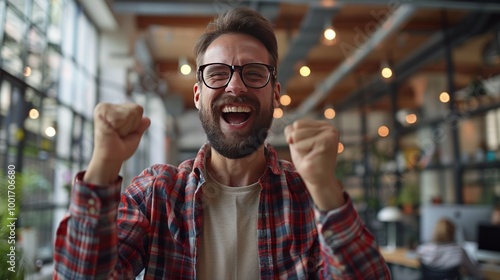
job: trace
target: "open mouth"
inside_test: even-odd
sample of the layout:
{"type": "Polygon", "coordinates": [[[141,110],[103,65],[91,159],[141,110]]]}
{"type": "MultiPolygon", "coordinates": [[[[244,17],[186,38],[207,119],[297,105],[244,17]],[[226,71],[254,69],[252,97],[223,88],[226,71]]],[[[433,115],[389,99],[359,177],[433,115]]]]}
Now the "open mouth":
{"type": "Polygon", "coordinates": [[[246,106],[233,106],[227,105],[222,108],[222,118],[229,124],[234,125],[238,125],[243,123],[249,119],[251,115],[252,110],[250,107],[246,106]]]}

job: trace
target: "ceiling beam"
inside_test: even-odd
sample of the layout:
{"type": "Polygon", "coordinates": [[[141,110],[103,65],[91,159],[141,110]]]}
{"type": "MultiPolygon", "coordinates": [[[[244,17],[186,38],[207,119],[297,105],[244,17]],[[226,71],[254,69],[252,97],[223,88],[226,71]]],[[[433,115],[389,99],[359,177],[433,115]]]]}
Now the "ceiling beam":
{"type": "Polygon", "coordinates": [[[230,2],[220,1],[209,2],[205,1],[192,1],[186,2],[151,0],[145,1],[131,0],[114,0],[113,5],[113,12],[120,13],[143,15],[215,15],[224,10],[233,6],[246,6],[253,7],[264,4],[274,4],[278,5],[281,3],[317,5],[325,7],[329,7],[347,5],[377,5],[391,8],[402,5],[410,4],[418,8],[434,8],[432,9],[440,8],[473,11],[478,11],[490,13],[500,12],[500,3],[496,0],[421,0],[417,1],[411,0],[400,0],[396,1],[378,0],[339,0],[335,1],[313,0],[247,0],[245,1],[241,0],[234,4],[230,2]]]}
{"type": "Polygon", "coordinates": [[[142,15],[136,17],[136,25],[138,29],[146,29],[152,26],[162,26],[185,27],[193,27],[197,28],[207,26],[213,18],[213,16],[170,16],[152,15],[146,16],[142,15]]]}
{"type": "Polygon", "coordinates": [[[246,6],[258,11],[270,20],[274,21],[279,11],[279,1],[239,1],[235,4],[223,1],[215,1],[211,2],[203,1],[176,2],[170,1],[136,1],[138,0],[131,1],[115,0],[113,4],[113,11],[118,14],[123,14],[167,16],[208,16],[213,17],[230,8],[237,6],[246,6]]]}
{"type": "Polygon", "coordinates": [[[351,56],[347,57],[345,61],[322,82],[303,104],[302,103],[292,115],[290,119],[292,121],[296,119],[302,118],[308,114],[319,102],[325,98],[333,87],[334,87],[363,60],[384,40],[398,30],[413,14],[416,10],[414,6],[407,4],[399,7],[380,27],[366,42],[357,48],[351,56]]]}
{"type": "MultiPolygon", "coordinates": [[[[438,32],[433,36],[418,49],[395,65],[394,70],[397,73],[395,82],[400,82],[405,80],[418,71],[425,65],[442,58],[445,51],[445,44],[449,44],[451,48],[456,47],[472,37],[485,32],[495,25],[495,16],[482,13],[473,13],[457,26],[451,27],[448,31],[448,36],[442,31],[438,32]]],[[[364,88],[368,88],[372,89],[370,96],[366,102],[373,102],[390,92],[388,85],[377,75],[369,82],[361,88],[347,95],[349,97],[337,106],[337,110],[344,110],[357,105],[360,97],[364,88]]]]}
{"type": "Polygon", "coordinates": [[[335,13],[339,11],[337,6],[330,8],[326,8],[318,6],[311,6],[302,21],[297,34],[295,36],[290,43],[288,47],[288,51],[282,59],[278,67],[279,71],[278,79],[281,84],[285,85],[294,74],[295,64],[302,59],[307,56],[311,49],[316,46],[321,36],[326,23],[330,23],[335,13]]]}
{"type": "Polygon", "coordinates": [[[97,27],[100,31],[114,31],[118,28],[118,24],[116,18],[107,2],[103,0],[79,0],[79,2],[91,20],[97,27]]]}

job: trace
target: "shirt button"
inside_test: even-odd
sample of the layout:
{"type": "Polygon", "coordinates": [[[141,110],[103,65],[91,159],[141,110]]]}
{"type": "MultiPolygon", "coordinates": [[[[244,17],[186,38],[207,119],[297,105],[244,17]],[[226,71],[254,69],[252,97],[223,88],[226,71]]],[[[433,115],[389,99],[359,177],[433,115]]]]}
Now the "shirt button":
{"type": "Polygon", "coordinates": [[[91,207],[89,208],[89,212],[91,215],[95,215],[96,213],[96,209],[93,207],[91,207]]]}
{"type": "Polygon", "coordinates": [[[89,199],[88,202],[89,205],[95,205],[95,200],[93,199],[89,199]]]}
{"type": "Polygon", "coordinates": [[[323,234],[325,238],[328,238],[332,236],[333,235],[333,231],[329,230],[326,230],[323,234]]]}

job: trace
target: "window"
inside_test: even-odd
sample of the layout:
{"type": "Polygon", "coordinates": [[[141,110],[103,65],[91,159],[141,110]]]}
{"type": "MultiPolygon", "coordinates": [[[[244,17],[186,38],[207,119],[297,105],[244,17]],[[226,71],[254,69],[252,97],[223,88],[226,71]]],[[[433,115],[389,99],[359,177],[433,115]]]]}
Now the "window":
{"type": "Polygon", "coordinates": [[[44,53],[46,47],[45,36],[37,29],[32,26],[28,32],[27,39],[27,56],[26,67],[23,71],[24,76],[26,77],[26,81],[32,86],[41,89],[42,78],[43,72],[43,62],[42,57],[44,53]]]}
{"type": "Polygon", "coordinates": [[[23,64],[22,60],[24,47],[23,43],[23,39],[27,25],[22,18],[11,6],[7,6],[6,19],[5,23],[4,36],[3,46],[1,48],[1,57],[2,63],[4,68],[10,72],[15,75],[21,75],[23,68],[23,64]]]}
{"type": "Polygon", "coordinates": [[[33,264],[37,259],[45,263],[52,261],[54,229],[67,211],[71,181],[77,171],[81,170],[90,158],[93,145],[93,126],[91,120],[96,98],[98,32],[74,0],[0,0],[0,60],[1,70],[13,75],[0,75],[5,80],[0,80],[0,165],[9,164],[16,164],[16,169],[23,178],[22,203],[19,230],[23,238],[19,241],[24,251],[23,257],[33,264]],[[18,167],[17,162],[21,157],[21,163],[18,167]]]}

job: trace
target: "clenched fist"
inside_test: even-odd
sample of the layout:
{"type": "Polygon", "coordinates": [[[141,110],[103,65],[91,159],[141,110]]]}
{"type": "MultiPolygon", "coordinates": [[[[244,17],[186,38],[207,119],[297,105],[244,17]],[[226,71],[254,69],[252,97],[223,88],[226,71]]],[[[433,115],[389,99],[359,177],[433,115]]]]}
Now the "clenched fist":
{"type": "Polygon", "coordinates": [[[99,185],[103,185],[115,182],[122,164],[126,160],[131,157],[137,148],[143,134],[150,124],[150,120],[143,116],[143,108],[139,105],[131,103],[117,104],[99,103],[94,110],[94,150],[86,173],[84,177],[84,181],[99,185]]]}
{"type": "Polygon", "coordinates": [[[335,173],[335,168],[338,151],[338,146],[339,140],[338,131],[331,125],[323,121],[309,120],[299,120],[290,125],[285,128],[285,136],[290,148],[291,157],[297,171],[304,181],[317,207],[323,210],[330,210],[340,207],[344,202],[343,191],[336,178],[335,173]]]}

